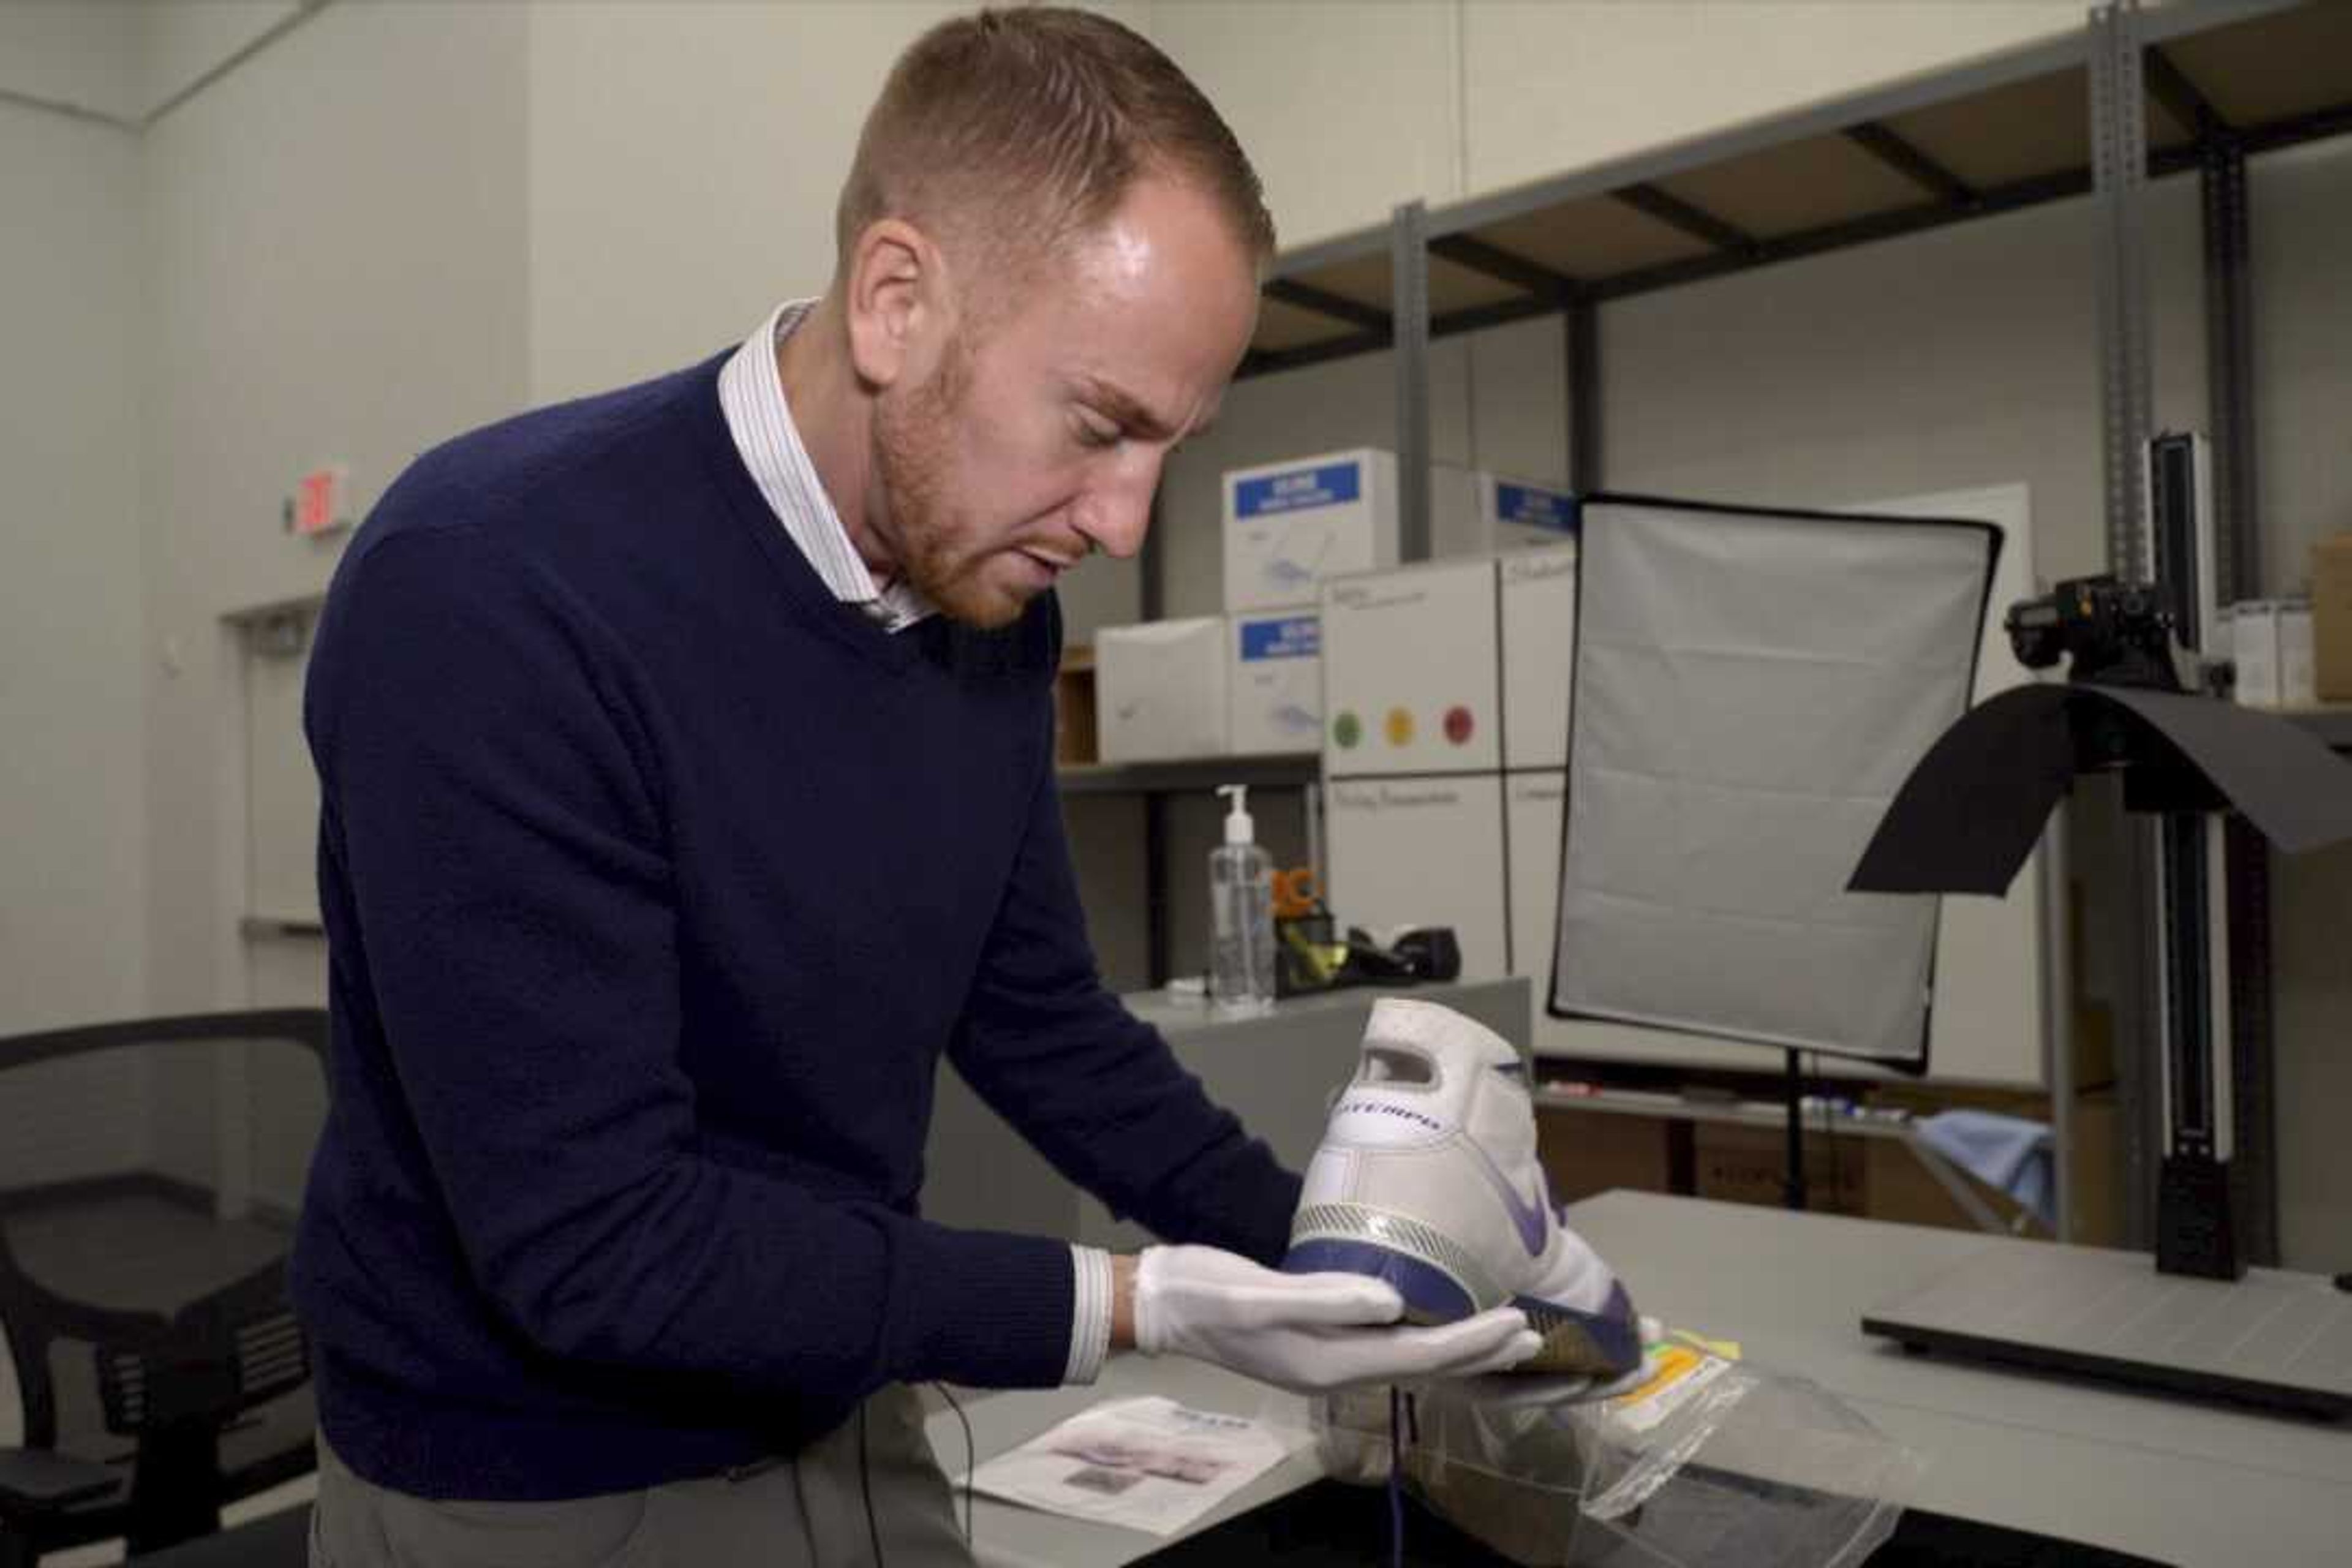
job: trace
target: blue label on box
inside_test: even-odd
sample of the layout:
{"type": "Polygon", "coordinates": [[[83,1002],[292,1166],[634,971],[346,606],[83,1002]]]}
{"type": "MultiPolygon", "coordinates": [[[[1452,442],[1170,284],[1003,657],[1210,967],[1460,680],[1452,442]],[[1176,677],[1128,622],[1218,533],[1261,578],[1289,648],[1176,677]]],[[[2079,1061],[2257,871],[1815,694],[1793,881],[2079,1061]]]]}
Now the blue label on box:
{"type": "Polygon", "coordinates": [[[1496,485],[1496,512],[1497,521],[1571,535],[1579,532],[1580,520],[1577,498],[1571,494],[1499,481],[1496,485]]]}
{"type": "Polygon", "coordinates": [[[1239,520],[1356,501],[1361,493],[1360,465],[1353,460],[1262,476],[1238,482],[1234,510],[1239,520]]]}
{"type": "Polygon", "coordinates": [[[1319,655],[1319,619],[1316,616],[1240,622],[1242,660],[1246,661],[1309,657],[1319,655]]]}

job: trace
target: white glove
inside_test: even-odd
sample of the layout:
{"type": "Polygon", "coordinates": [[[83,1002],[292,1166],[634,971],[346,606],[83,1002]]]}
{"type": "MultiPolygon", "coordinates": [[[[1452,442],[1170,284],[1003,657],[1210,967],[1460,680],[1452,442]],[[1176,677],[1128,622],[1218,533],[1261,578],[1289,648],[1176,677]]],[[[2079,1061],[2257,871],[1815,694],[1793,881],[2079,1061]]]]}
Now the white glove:
{"type": "Polygon", "coordinates": [[[1148,1355],[1180,1354],[1211,1362],[1293,1392],[1316,1394],[1351,1385],[1476,1374],[1514,1365],[1537,1352],[1541,1342],[1517,1308],[1499,1308],[1448,1324],[1427,1327],[1398,1326],[1404,1306],[1394,1287],[1370,1278],[1343,1273],[1286,1274],[1264,1268],[1233,1253],[1200,1246],[1158,1246],[1141,1252],[1134,1279],[1133,1321],[1137,1347],[1148,1355]]]}

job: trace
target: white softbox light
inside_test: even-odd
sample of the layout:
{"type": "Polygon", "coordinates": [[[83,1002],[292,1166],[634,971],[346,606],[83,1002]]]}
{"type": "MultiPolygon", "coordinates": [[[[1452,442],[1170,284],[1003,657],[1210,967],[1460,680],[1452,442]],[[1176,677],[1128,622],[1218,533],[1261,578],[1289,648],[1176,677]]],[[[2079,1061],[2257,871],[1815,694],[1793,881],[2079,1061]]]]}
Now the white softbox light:
{"type": "Polygon", "coordinates": [[[2001,534],[1990,523],[1730,508],[1637,498],[1597,497],[1584,503],[1558,942],[1549,1009],[1557,1016],[1603,1018],[1876,1060],[1916,1071],[1926,1068],[1927,1001],[1939,900],[1848,893],[1845,886],[1891,797],[1937,736],[1966,710],[2001,534]]]}

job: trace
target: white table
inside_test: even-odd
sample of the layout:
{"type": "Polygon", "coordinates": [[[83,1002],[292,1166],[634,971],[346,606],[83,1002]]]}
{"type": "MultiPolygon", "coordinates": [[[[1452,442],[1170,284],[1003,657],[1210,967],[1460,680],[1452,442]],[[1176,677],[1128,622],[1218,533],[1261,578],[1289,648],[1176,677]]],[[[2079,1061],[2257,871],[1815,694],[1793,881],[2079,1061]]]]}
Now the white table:
{"type": "MultiPolygon", "coordinates": [[[[1643,1194],[1610,1193],[1572,1206],[1570,1219],[1622,1272],[1643,1310],[1679,1327],[1740,1342],[1750,1361],[1819,1382],[1928,1460],[1916,1506],[1959,1517],[2114,1548],[2193,1568],[2310,1568],[2352,1562],[2352,1428],[2182,1402],[1900,1351],[1859,1331],[1861,1314],[1981,1248],[2042,1245],[1954,1232],[1643,1194]]],[[[1156,1392],[1202,1407],[1303,1425],[1305,1402],[1196,1363],[1117,1357],[1096,1389],[999,1394],[968,1405],[983,1459],[1098,1400],[1156,1392]]],[[[975,1534],[981,1563],[1038,1568],[1115,1568],[1165,1543],[1136,1532],[1047,1516],[980,1500],[975,1534]]],[[[1290,1459],[1202,1521],[1202,1528],[1312,1481],[1318,1473],[1311,1450],[1290,1459]]],[[[929,1425],[935,1449],[952,1476],[963,1467],[962,1436],[952,1415],[942,1411],[929,1425]]]]}
{"type": "Polygon", "coordinates": [[[2352,1427],[2210,1405],[1933,1355],[1914,1356],[1859,1331],[1862,1314],[1978,1253],[2052,1244],[1621,1191],[1574,1205],[1570,1219],[1622,1273],[1643,1310],[1679,1326],[1740,1341],[1749,1359],[1826,1386],[1930,1462],[1916,1503],[1935,1511],[2126,1551],[2184,1565],[2298,1568],[2352,1562],[2352,1427]]]}
{"type": "MultiPolygon", "coordinates": [[[[1178,1358],[1151,1361],[1130,1353],[1114,1356],[1093,1388],[1006,1392],[975,1396],[960,1395],[972,1427],[974,1447],[982,1461],[1018,1446],[1057,1422],[1100,1402],[1145,1394],[1162,1394],[1185,1405],[1305,1430],[1308,1425],[1307,1401],[1206,1363],[1178,1358]]],[[[976,1558],[987,1568],[1116,1568],[1180,1539],[1056,1516],[982,1498],[975,1499],[973,1536],[976,1558]]],[[[1183,1532],[1195,1533],[1313,1482],[1323,1473],[1311,1447],[1286,1458],[1183,1532]]],[[[941,1467],[958,1486],[957,1507],[962,1508],[961,1479],[965,1462],[964,1436],[953,1413],[941,1406],[929,1415],[926,1429],[941,1467]]],[[[937,1396],[926,1391],[927,1403],[937,1405],[937,1396]]]]}

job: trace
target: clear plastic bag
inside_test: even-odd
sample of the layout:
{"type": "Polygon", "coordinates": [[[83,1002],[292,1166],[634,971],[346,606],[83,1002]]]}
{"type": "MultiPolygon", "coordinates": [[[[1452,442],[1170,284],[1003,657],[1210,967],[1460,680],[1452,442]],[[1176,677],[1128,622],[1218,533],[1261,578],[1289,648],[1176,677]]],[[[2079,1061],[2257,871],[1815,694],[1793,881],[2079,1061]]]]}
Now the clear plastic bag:
{"type": "MultiPolygon", "coordinates": [[[[1921,1469],[1919,1459],[1818,1385],[1722,1356],[1698,1341],[1668,1337],[1653,1345],[1644,1372],[1602,1398],[1574,1380],[1493,1378],[1421,1388],[1402,1403],[1402,1478],[1407,1488],[1441,1516],[1528,1568],[1843,1568],[1861,1563],[1891,1535],[1921,1469]]],[[[1384,1484],[1390,1472],[1390,1400],[1385,1390],[1371,1390],[1318,1402],[1315,1424],[1328,1471],[1341,1480],[1384,1484]]]]}

